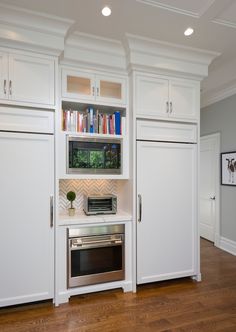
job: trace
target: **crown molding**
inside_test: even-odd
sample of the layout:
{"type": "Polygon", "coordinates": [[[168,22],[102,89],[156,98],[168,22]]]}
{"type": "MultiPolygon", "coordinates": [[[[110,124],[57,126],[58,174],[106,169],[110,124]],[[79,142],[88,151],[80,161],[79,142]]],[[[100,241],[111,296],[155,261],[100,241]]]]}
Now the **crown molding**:
{"type": "Polygon", "coordinates": [[[223,26],[236,29],[236,23],[229,21],[221,19],[213,19],[211,22],[216,24],[223,25],[223,26]]]}
{"type": "Polygon", "coordinates": [[[208,75],[208,65],[221,53],[192,48],[188,47],[166,42],[145,38],[130,34],[126,34],[125,48],[126,50],[128,67],[132,67],[149,68],[162,70],[183,75],[192,75],[200,80],[208,75]]]}
{"type": "Polygon", "coordinates": [[[189,16],[196,18],[199,18],[199,14],[195,12],[178,8],[173,6],[171,6],[155,0],[136,0],[136,1],[144,4],[149,5],[163,9],[179,14],[181,14],[189,16]]]}
{"type": "Polygon", "coordinates": [[[74,22],[70,20],[65,19],[50,15],[46,15],[32,11],[23,9],[17,7],[0,4],[0,41],[2,46],[22,48],[55,55],[59,55],[64,49],[64,39],[69,29],[74,22]]]}
{"type": "Polygon", "coordinates": [[[210,105],[225,99],[236,94],[236,80],[234,80],[232,81],[226,85],[220,87],[216,89],[211,90],[201,94],[201,108],[203,108],[210,105]]]}
{"type": "Polygon", "coordinates": [[[117,70],[126,70],[126,58],[125,51],[123,47],[121,42],[114,40],[100,37],[75,31],[71,36],[69,36],[65,43],[64,55],[61,60],[61,63],[65,63],[72,62],[74,63],[95,65],[101,68],[117,70]]]}

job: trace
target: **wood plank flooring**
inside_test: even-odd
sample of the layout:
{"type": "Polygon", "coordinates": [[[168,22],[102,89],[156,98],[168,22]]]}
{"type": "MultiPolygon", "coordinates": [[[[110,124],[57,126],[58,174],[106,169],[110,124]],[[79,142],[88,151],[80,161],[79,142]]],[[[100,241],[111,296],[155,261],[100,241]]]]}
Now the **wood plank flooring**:
{"type": "Polygon", "coordinates": [[[113,331],[126,332],[157,331],[168,332],[193,332],[197,331],[206,332],[236,332],[236,257],[215,248],[209,241],[201,240],[201,268],[203,281],[199,283],[195,282],[188,278],[139,286],[137,294],[129,293],[124,294],[121,290],[109,291],[73,297],[68,304],[61,305],[56,309],[51,302],[44,302],[0,309],[0,332],[38,332],[42,331],[53,332],[109,332],[113,331]]]}

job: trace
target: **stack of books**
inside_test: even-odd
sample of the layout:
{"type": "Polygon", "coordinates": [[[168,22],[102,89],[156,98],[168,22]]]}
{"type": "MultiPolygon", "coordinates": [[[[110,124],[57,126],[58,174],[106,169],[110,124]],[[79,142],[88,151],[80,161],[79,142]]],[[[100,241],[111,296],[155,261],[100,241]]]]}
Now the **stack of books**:
{"type": "Polygon", "coordinates": [[[121,117],[120,111],[116,111],[112,114],[105,113],[98,110],[95,111],[93,107],[88,107],[85,112],[74,110],[63,110],[63,119],[62,127],[64,131],[70,131],[84,133],[94,133],[103,134],[120,135],[125,132],[125,117],[121,117]]]}

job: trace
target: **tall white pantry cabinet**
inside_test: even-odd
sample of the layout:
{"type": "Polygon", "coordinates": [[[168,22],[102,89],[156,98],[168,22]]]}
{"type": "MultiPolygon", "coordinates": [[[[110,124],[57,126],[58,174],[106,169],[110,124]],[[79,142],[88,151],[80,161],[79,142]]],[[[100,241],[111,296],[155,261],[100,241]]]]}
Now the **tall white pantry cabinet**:
{"type": "Polygon", "coordinates": [[[140,284],[181,277],[192,276],[200,280],[199,259],[199,243],[197,209],[197,168],[197,144],[198,140],[197,125],[199,114],[199,83],[187,79],[171,77],[164,77],[156,74],[134,73],[135,116],[136,139],[136,205],[137,221],[136,226],[137,252],[137,284],[140,284]]]}
{"type": "Polygon", "coordinates": [[[36,53],[4,49],[4,52],[0,52],[0,79],[1,83],[0,106],[0,153],[1,157],[0,168],[0,200],[1,204],[0,215],[0,260],[1,264],[0,283],[0,307],[5,306],[54,298],[54,121],[55,99],[55,57],[40,55],[36,53]]]}
{"type": "Polygon", "coordinates": [[[128,35],[129,48],[130,88],[132,92],[131,108],[133,112],[133,196],[134,206],[133,213],[135,222],[133,236],[133,251],[136,258],[133,262],[134,285],[189,276],[196,280],[201,281],[200,264],[200,256],[198,222],[198,212],[199,132],[200,102],[200,82],[207,74],[207,66],[215,55],[212,53],[199,52],[166,43],[128,35]]]}

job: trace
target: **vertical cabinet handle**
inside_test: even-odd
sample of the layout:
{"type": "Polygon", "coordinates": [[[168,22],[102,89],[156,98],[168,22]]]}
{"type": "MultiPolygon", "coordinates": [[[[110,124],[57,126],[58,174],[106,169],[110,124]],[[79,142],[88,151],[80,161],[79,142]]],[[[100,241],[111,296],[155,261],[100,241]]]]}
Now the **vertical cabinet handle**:
{"type": "Polygon", "coordinates": [[[166,113],[170,112],[169,111],[169,102],[167,100],[166,105],[166,113]]]}
{"type": "Polygon", "coordinates": [[[99,96],[99,87],[97,87],[97,96],[99,96]]]}
{"type": "Polygon", "coordinates": [[[170,102],[170,113],[172,113],[173,107],[172,106],[172,102],[170,102]]]}
{"type": "Polygon", "coordinates": [[[6,86],[7,82],[5,78],[4,80],[4,93],[6,96],[6,86]]]}
{"type": "Polygon", "coordinates": [[[53,196],[52,194],[50,197],[50,226],[52,229],[54,222],[54,206],[53,201],[54,203],[53,196]]]}
{"type": "Polygon", "coordinates": [[[10,79],[9,84],[9,94],[12,95],[12,81],[10,79]]]}
{"type": "Polygon", "coordinates": [[[95,87],[93,85],[92,90],[92,94],[94,97],[95,93],[95,87]]]}
{"type": "Polygon", "coordinates": [[[139,211],[138,222],[141,222],[142,220],[142,197],[139,193],[138,198],[139,204],[138,202],[139,206],[139,211]]]}

